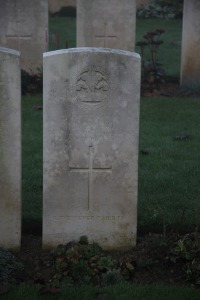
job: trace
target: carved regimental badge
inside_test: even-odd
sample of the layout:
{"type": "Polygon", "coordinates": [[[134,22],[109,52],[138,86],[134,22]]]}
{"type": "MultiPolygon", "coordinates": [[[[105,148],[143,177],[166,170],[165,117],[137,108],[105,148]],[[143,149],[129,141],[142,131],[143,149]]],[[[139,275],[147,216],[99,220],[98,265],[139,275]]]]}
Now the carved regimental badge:
{"type": "Polygon", "coordinates": [[[108,87],[108,80],[107,76],[105,72],[101,67],[97,66],[88,66],[88,68],[87,68],[81,72],[77,79],[76,84],[76,93],[78,101],[84,103],[93,105],[102,103],[103,102],[107,99],[108,87]]]}

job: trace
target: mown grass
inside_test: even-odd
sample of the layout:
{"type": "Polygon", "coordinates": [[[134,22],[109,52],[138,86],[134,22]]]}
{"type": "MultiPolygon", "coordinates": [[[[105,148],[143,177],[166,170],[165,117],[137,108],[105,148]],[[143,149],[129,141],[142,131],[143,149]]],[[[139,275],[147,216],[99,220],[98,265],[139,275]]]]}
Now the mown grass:
{"type": "Polygon", "coordinates": [[[42,111],[40,108],[42,105],[42,96],[23,96],[22,99],[22,195],[23,203],[22,208],[23,224],[23,228],[26,232],[30,232],[41,231],[42,213],[42,111]]]}
{"type": "Polygon", "coordinates": [[[159,98],[142,98],[141,103],[140,142],[140,147],[139,172],[139,197],[138,202],[139,206],[138,213],[138,220],[139,230],[146,231],[154,230],[159,231],[163,229],[163,221],[169,226],[177,227],[179,224],[182,230],[193,230],[199,221],[200,205],[199,200],[200,186],[199,188],[200,174],[200,154],[199,150],[200,144],[199,119],[200,103],[198,98],[167,98],[161,97],[159,98]],[[188,136],[185,141],[178,138],[182,136],[188,136]],[[181,220],[184,210],[186,210],[185,217],[181,220]]]}
{"type": "Polygon", "coordinates": [[[200,295],[200,291],[198,289],[188,288],[168,287],[160,285],[143,286],[128,285],[123,285],[111,286],[103,288],[97,288],[89,286],[73,287],[67,288],[59,295],[39,295],[37,287],[26,287],[28,286],[17,287],[8,293],[4,295],[0,296],[0,299],[5,300],[9,300],[13,299],[18,300],[24,299],[35,300],[68,299],[66,300],[92,300],[96,299],[113,300],[131,300],[135,299],[140,300],[175,300],[179,299],[184,300],[199,300],[200,295]]]}
{"type": "Polygon", "coordinates": [[[50,18],[49,27],[49,50],[57,50],[54,44],[52,44],[52,35],[54,34],[59,35],[60,43],[59,47],[57,48],[61,49],[66,48],[66,43],[67,43],[69,48],[77,47],[76,46],[76,19],[71,17],[60,17],[56,16],[50,18]]]}

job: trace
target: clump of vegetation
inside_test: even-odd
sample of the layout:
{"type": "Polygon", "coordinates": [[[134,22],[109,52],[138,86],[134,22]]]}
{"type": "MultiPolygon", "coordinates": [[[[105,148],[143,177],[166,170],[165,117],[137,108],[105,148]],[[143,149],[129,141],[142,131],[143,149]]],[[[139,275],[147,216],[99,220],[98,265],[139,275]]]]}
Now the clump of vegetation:
{"type": "Polygon", "coordinates": [[[22,263],[13,255],[9,252],[1,248],[0,249],[0,282],[1,284],[16,283],[22,280],[24,276],[24,267],[22,263]]]}
{"type": "Polygon", "coordinates": [[[139,41],[136,45],[140,48],[140,51],[142,59],[142,83],[144,87],[152,91],[157,88],[158,88],[158,85],[165,82],[164,78],[165,76],[165,71],[162,65],[159,61],[158,56],[158,52],[160,47],[163,43],[163,42],[160,38],[160,37],[165,31],[162,29],[158,29],[152,32],[148,32],[143,36],[143,40],[139,41]],[[147,51],[149,53],[146,53],[146,49],[147,51]]]}
{"type": "Polygon", "coordinates": [[[42,69],[38,69],[36,73],[28,73],[28,72],[24,70],[23,69],[21,73],[22,91],[22,95],[31,94],[41,94],[43,89],[43,76],[42,69]]]}
{"type": "Polygon", "coordinates": [[[180,267],[182,271],[182,275],[185,280],[195,285],[196,285],[200,286],[200,239],[195,235],[197,234],[186,234],[186,235],[178,239],[169,250],[169,255],[167,256],[167,260],[171,262],[172,264],[180,266],[180,267]]]}
{"type": "Polygon", "coordinates": [[[146,19],[153,18],[171,19],[178,18],[182,17],[183,5],[183,0],[152,0],[151,2],[144,5],[143,5],[137,9],[137,17],[146,19]]]}
{"type": "Polygon", "coordinates": [[[82,236],[78,243],[71,242],[66,245],[61,245],[57,247],[54,251],[55,265],[55,274],[53,280],[53,284],[57,286],[64,284],[84,284],[107,285],[119,283],[120,281],[127,280],[134,276],[135,268],[131,262],[121,263],[103,251],[101,247],[96,243],[89,244],[86,236],[82,236]]]}

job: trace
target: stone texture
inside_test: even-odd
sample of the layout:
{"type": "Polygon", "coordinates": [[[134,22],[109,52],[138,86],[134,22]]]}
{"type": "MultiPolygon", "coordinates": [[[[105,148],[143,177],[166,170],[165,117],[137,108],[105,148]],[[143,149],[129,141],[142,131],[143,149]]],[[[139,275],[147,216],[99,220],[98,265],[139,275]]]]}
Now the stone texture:
{"type": "Polygon", "coordinates": [[[77,47],[95,47],[112,48],[133,51],[135,44],[136,8],[136,4],[135,0],[87,0],[83,1],[81,0],[77,0],[77,47]]]}
{"type": "Polygon", "coordinates": [[[0,46],[6,47],[18,50],[21,52],[21,64],[23,69],[29,72],[31,71],[35,73],[38,68],[42,66],[42,58],[43,52],[47,52],[48,48],[48,0],[8,0],[6,1],[1,1],[0,18],[0,46]]]}
{"type": "Polygon", "coordinates": [[[21,235],[21,90],[20,57],[19,52],[4,48],[0,48],[0,247],[3,247],[13,249],[17,249],[20,247],[21,235]]]}
{"type": "Polygon", "coordinates": [[[72,240],[78,240],[80,236],[87,235],[90,241],[98,242],[105,249],[127,249],[135,245],[136,241],[137,214],[138,152],[140,73],[140,56],[132,52],[108,49],[86,48],[71,49],[55,51],[44,54],[44,176],[43,239],[43,247],[50,247],[68,242],[72,240]]]}
{"type": "Polygon", "coordinates": [[[185,0],[184,3],[183,26],[182,33],[182,48],[181,71],[181,85],[188,85],[193,87],[197,86],[200,87],[200,54],[199,56],[200,50],[200,0],[185,0]]]}

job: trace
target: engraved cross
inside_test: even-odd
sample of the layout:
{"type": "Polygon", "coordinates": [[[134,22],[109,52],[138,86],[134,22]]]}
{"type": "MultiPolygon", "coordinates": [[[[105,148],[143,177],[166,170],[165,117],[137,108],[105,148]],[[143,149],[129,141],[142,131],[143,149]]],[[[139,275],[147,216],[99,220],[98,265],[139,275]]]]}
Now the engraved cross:
{"type": "Polygon", "coordinates": [[[80,168],[78,167],[69,167],[70,171],[75,172],[84,173],[88,173],[88,209],[89,211],[92,210],[93,200],[93,174],[94,172],[103,173],[105,172],[111,174],[112,172],[112,168],[111,167],[97,168],[93,166],[94,155],[93,146],[89,146],[89,167],[80,168]]]}
{"type": "Polygon", "coordinates": [[[117,38],[117,36],[109,34],[108,31],[107,27],[107,23],[104,23],[104,33],[101,35],[95,35],[95,38],[98,39],[103,40],[103,46],[104,48],[108,47],[108,46],[107,42],[111,40],[116,40],[117,38]]]}

